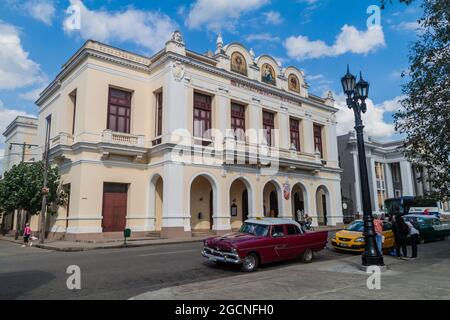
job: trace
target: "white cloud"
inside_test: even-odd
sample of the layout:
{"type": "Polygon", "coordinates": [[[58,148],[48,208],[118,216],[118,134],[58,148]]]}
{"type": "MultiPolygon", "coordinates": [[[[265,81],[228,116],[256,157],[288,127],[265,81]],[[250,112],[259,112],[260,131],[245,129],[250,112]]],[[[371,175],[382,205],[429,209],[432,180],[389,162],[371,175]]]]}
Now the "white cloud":
{"type": "Polygon", "coordinates": [[[34,18],[48,25],[51,25],[55,14],[55,7],[53,1],[49,0],[31,0],[24,3],[23,8],[34,18]]]}
{"type": "Polygon", "coordinates": [[[410,32],[420,33],[423,30],[419,22],[415,21],[403,21],[398,24],[392,25],[391,28],[399,31],[410,32]]]}
{"type": "Polygon", "coordinates": [[[406,98],[406,96],[405,95],[401,95],[389,100],[387,100],[381,103],[380,106],[381,108],[387,112],[396,112],[400,110],[401,108],[401,106],[400,101],[406,98]]]}
{"type": "Polygon", "coordinates": [[[316,74],[312,75],[307,73],[305,77],[306,82],[310,85],[310,91],[317,94],[321,96],[325,95],[330,89],[331,91],[331,84],[334,83],[322,74],[316,74]]]}
{"type": "MultiPolygon", "coordinates": [[[[363,123],[365,127],[364,130],[369,136],[381,138],[391,138],[395,133],[395,128],[393,124],[386,122],[383,118],[386,112],[395,112],[400,108],[400,104],[398,102],[402,97],[401,95],[390,100],[386,100],[379,104],[375,104],[371,99],[366,99],[367,111],[362,116],[363,123]]],[[[338,95],[335,95],[335,105],[339,110],[336,115],[337,117],[337,134],[340,135],[345,134],[352,130],[354,126],[354,115],[353,110],[349,109],[346,104],[346,96],[342,94],[338,95]]]]}
{"type": "Polygon", "coordinates": [[[64,30],[68,33],[79,33],[83,39],[92,39],[107,42],[111,41],[128,42],[134,43],[151,50],[153,52],[162,49],[166,41],[169,40],[171,34],[177,27],[176,23],[168,16],[156,11],[144,11],[131,8],[118,12],[110,12],[103,10],[91,10],[86,7],[81,0],[70,0],[70,4],[80,7],[81,28],[78,30],[73,30],[70,26],[70,21],[69,16],[64,22],[64,30]]]}
{"type": "Polygon", "coordinates": [[[0,90],[3,89],[13,90],[19,88],[35,84],[43,80],[39,64],[29,59],[29,52],[24,51],[19,34],[19,30],[14,26],[5,23],[0,20],[0,90]]]}
{"type": "Polygon", "coordinates": [[[371,26],[365,31],[360,31],[353,26],[345,25],[341,28],[341,32],[336,37],[334,44],[330,46],[321,40],[310,41],[308,37],[300,35],[287,38],[284,43],[288,56],[294,59],[301,60],[318,58],[323,57],[331,57],[341,55],[349,52],[359,54],[367,54],[385,45],[383,29],[379,26],[371,26]]]}
{"type": "Polygon", "coordinates": [[[42,86],[23,93],[21,93],[18,95],[20,99],[21,99],[34,102],[38,99],[40,94],[46,87],[47,86],[42,86]]]}
{"type": "Polygon", "coordinates": [[[266,23],[277,25],[281,24],[283,22],[283,18],[282,18],[280,13],[275,11],[267,11],[269,12],[264,12],[263,15],[264,15],[266,19],[266,23]]]}
{"type": "Polygon", "coordinates": [[[258,34],[251,34],[246,37],[247,42],[258,41],[278,42],[279,42],[281,38],[274,36],[273,36],[269,33],[260,33],[258,34]]]}
{"type": "Polygon", "coordinates": [[[190,29],[200,29],[203,25],[209,30],[216,32],[219,32],[225,30],[234,31],[236,25],[240,17],[246,13],[255,11],[270,2],[270,0],[198,0],[191,5],[188,16],[185,21],[185,25],[190,29]]]}

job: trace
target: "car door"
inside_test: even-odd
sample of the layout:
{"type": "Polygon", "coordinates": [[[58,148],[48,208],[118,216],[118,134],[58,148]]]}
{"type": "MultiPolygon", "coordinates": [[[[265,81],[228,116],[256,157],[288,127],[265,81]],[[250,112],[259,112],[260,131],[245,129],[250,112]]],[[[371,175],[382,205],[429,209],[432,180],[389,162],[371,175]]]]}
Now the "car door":
{"type": "Polygon", "coordinates": [[[434,230],[435,234],[435,239],[439,239],[446,236],[448,230],[445,229],[449,227],[448,226],[447,224],[440,223],[442,222],[438,219],[432,219],[432,226],[434,230]]]}
{"type": "Polygon", "coordinates": [[[293,259],[297,258],[304,252],[305,242],[303,239],[303,234],[299,228],[299,227],[293,224],[286,225],[287,242],[286,255],[289,259],[293,259]]]}
{"type": "Polygon", "coordinates": [[[271,245],[273,252],[273,261],[282,260],[287,259],[288,257],[288,240],[286,234],[285,226],[283,225],[273,225],[271,229],[271,245]]]}

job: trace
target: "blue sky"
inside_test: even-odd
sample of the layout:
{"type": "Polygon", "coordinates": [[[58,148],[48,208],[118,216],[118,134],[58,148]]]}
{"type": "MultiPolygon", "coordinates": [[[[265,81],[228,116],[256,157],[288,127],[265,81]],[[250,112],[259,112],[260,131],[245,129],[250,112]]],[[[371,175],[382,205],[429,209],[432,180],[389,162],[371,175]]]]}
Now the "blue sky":
{"type": "MultiPolygon", "coordinates": [[[[3,133],[7,124],[18,114],[37,114],[37,107],[33,104],[38,92],[55,77],[64,62],[89,38],[146,55],[151,55],[161,48],[171,31],[176,28],[182,32],[188,49],[202,53],[214,49],[217,33],[221,33],[225,43],[237,41],[254,50],[256,55],[267,54],[274,56],[285,66],[293,65],[305,71],[311,92],[321,96],[328,90],[334,91],[337,104],[342,110],[338,113],[339,133],[352,129],[352,115],[344,107],[341,93],[340,80],[348,63],[355,74],[362,70],[365,77],[371,84],[369,111],[365,119],[368,133],[382,139],[395,138],[392,123],[392,112],[398,108],[397,100],[401,93],[401,84],[405,82],[399,74],[408,67],[408,48],[417,37],[416,22],[423,12],[417,3],[407,6],[395,2],[381,12],[381,26],[369,29],[366,22],[370,15],[365,12],[370,5],[379,5],[379,0],[207,0],[185,1],[167,0],[163,1],[29,0],[5,0],[0,3],[0,129],[3,133]],[[81,10],[81,30],[69,30],[65,24],[69,16],[66,11],[70,5],[77,5],[81,10]]],[[[4,150],[3,139],[0,139],[0,158],[4,150]]]]}

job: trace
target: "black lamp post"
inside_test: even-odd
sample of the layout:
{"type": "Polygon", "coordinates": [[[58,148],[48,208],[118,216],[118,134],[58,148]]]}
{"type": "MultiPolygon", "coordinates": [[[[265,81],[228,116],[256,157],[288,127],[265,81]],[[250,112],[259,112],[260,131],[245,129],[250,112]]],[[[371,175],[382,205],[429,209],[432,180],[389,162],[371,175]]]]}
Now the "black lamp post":
{"type": "Polygon", "coordinates": [[[363,132],[363,126],[360,112],[365,113],[367,109],[365,101],[368,97],[369,83],[364,81],[360,72],[360,79],[356,84],[356,78],[350,72],[347,64],[347,74],[341,80],[343,90],[347,97],[346,103],[348,107],[354,111],[355,119],[355,128],[357,136],[357,141],[360,177],[360,181],[362,193],[363,215],[364,226],[365,248],[362,258],[362,266],[368,266],[373,265],[384,266],[382,253],[379,252],[376,243],[372,212],[366,160],[363,132]]]}

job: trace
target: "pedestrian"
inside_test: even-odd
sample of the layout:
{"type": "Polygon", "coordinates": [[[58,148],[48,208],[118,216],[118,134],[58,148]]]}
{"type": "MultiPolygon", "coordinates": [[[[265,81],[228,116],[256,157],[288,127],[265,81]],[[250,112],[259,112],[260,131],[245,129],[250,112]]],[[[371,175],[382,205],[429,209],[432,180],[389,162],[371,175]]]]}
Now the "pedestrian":
{"type": "Polygon", "coordinates": [[[409,233],[409,231],[408,227],[404,221],[404,219],[398,214],[394,214],[392,217],[392,230],[394,234],[395,245],[395,249],[397,258],[402,259],[406,259],[407,257],[407,237],[409,233]],[[403,256],[401,255],[400,248],[402,249],[403,256]]]}
{"type": "Polygon", "coordinates": [[[28,246],[32,246],[32,242],[30,240],[31,234],[32,232],[29,223],[26,223],[26,225],[24,231],[23,238],[24,236],[24,245],[23,243],[22,247],[28,246]]]}
{"type": "Polygon", "coordinates": [[[376,237],[375,235],[378,251],[382,256],[383,254],[382,245],[384,240],[383,229],[383,223],[381,219],[379,214],[374,214],[374,218],[375,218],[373,222],[376,235],[376,237]]]}
{"type": "Polygon", "coordinates": [[[409,229],[409,238],[411,243],[412,249],[412,254],[411,259],[416,259],[417,257],[417,245],[419,242],[420,234],[419,232],[410,221],[407,221],[405,222],[409,229]]]}

